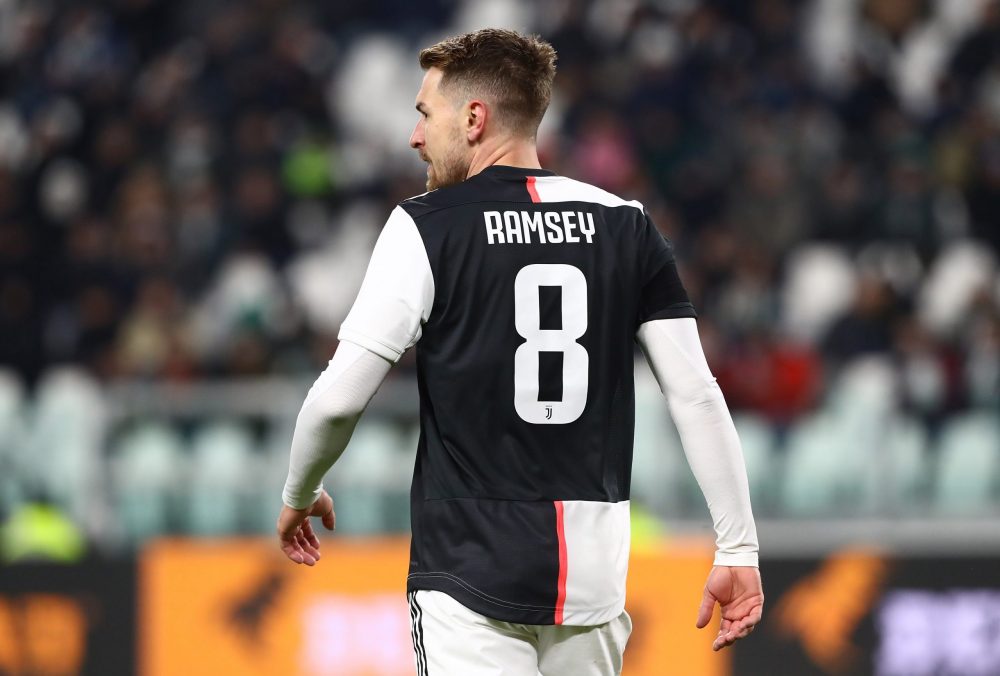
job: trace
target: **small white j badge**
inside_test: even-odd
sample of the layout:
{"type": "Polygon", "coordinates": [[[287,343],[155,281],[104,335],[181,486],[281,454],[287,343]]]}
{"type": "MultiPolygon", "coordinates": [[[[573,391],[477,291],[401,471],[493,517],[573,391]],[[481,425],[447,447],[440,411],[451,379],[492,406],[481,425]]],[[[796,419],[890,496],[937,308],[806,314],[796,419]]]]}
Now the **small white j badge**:
{"type": "Polygon", "coordinates": [[[545,407],[546,413],[546,419],[551,419],[552,417],[553,410],[551,406],[547,406],[545,407]]]}

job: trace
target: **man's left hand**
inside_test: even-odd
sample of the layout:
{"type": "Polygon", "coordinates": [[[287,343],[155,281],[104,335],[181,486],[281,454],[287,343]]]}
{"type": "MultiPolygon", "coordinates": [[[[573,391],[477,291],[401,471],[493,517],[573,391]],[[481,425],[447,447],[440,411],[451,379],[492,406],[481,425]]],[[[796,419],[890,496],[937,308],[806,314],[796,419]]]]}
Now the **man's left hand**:
{"type": "Polygon", "coordinates": [[[294,509],[284,504],[276,525],[282,551],[292,562],[314,566],[320,559],[320,542],[312,528],[309,517],[314,516],[320,517],[325,528],[332,531],[335,526],[335,516],[332,498],[324,489],[320,496],[308,509],[294,509]]]}

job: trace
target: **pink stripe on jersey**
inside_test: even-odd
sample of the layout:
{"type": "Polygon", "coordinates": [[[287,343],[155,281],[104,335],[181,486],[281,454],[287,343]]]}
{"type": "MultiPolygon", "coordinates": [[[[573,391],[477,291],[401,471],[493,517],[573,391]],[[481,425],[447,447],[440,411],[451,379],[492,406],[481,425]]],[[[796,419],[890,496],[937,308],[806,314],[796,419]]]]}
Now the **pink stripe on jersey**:
{"type": "Polygon", "coordinates": [[[539,196],[535,186],[536,178],[535,176],[526,176],[526,186],[532,201],[532,202],[537,203],[542,202],[539,196]]]}
{"type": "MultiPolygon", "coordinates": [[[[564,608],[566,597],[567,559],[567,553],[564,520],[564,507],[562,501],[555,501],[557,535],[559,548],[559,569],[557,587],[557,598],[555,610],[554,623],[558,625],[563,623],[564,608]]],[[[529,180],[534,178],[529,176],[529,180]]]]}

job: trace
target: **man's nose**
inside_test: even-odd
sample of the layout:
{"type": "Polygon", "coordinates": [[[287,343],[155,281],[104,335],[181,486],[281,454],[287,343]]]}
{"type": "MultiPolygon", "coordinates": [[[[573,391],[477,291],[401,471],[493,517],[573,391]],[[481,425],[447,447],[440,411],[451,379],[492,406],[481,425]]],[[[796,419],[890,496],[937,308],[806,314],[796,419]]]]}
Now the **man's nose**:
{"type": "Polygon", "coordinates": [[[409,139],[409,144],[411,148],[417,149],[424,144],[424,138],[422,121],[418,121],[409,139]]]}

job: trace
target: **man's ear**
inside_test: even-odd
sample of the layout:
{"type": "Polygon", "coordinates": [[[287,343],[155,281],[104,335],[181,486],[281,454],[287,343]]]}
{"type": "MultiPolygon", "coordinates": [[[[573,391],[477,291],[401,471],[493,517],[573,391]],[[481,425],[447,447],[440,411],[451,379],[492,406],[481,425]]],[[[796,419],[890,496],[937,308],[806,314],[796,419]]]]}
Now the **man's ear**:
{"type": "Polygon", "coordinates": [[[471,143],[476,143],[483,139],[485,132],[485,128],[490,112],[486,104],[482,100],[474,99],[468,102],[466,110],[465,123],[465,129],[467,140],[471,143]]]}

